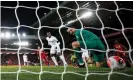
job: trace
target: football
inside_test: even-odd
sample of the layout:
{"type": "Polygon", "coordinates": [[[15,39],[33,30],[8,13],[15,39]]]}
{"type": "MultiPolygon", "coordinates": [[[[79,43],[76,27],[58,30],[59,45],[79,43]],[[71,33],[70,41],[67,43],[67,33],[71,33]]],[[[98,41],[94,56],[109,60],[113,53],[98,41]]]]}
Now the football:
{"type": "Polygon", "coordinates": [[[108,58],[107,62],[108,66],[112,69],[124,69],[126,67],[126,63],[125,62],[121,57],[117,56],[112,56],[108,58]]]}

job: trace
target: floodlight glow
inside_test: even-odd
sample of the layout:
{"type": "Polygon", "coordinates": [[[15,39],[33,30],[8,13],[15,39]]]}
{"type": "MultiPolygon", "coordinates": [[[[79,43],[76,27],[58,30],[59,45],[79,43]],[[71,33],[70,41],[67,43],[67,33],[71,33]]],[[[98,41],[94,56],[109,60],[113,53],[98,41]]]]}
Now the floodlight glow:
{"type": "Polygon", "coordinates": [[[21,44],[25,45],[23,46],[28,46],[30,44],[27,42],[22,42],[21,44]]]}
{"type": "Polygon", "coordinates": [[[10,38],[11,37],[9,32],[6,32],[5,35],[6,38],[10,38]]]}
{"type": "Polygon", "coordinates": [[[18,45],[21,46],[19,45],[24,46],[28,46],[30,44],[26,41],[24,41],[20,42],[13,43],[14,45],[18,45]]]}
{"type": "Polygon", "coordinates": [[[12,36],[14,37],[15,35],[13,32],[12,36]]]}
{"type": "Polygon", "coordinates": [[[27,35],[24,33],[21,35],[24,37],[27,35]]]}
{"type": "Polygon", "coordinates": [[[0,37],[4,37],[5,34],[3,33],[1,33],[0,37]]]}
{"type": "Polygon", "coordinates": [[[80,18],[84,18],[92,16],[93,13],[89,11],[89,12],[84,13],[80,18]]]}
{"type": "Polygon", "coordinates": [[[70,24],[74,22],[74,20],[70,20],[72,21],[67,22],[67,24],[70,24]]]}

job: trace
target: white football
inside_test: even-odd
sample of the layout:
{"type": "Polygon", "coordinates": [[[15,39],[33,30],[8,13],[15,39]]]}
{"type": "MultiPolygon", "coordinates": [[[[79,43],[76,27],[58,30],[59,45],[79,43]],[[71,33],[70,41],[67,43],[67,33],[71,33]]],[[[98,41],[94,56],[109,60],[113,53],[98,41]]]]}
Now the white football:
{"type": "Polygon", "coordinates": [[[126,63],[125,62],[121,57],[117,56],[112,56],[108,58],[107,62],[108,66],[112,69],[124,69],[126,67],[126,63]]]}

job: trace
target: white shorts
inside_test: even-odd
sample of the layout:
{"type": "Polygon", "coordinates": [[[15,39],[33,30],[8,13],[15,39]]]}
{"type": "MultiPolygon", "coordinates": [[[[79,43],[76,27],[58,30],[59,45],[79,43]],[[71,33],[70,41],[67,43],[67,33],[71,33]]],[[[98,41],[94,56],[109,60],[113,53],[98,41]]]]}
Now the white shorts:
{"type": "Polygon", "coordinates": [[[59,44],[60,46],[60,43],[55,44],[57,45],[52,45],[50,50],[50,54],[60,53],[61,52],[60,48],[59,44]]]}
{"type": "Polygon", "coordinates": [[[90,52],[87,50],[81,48],[82,54],[82,58],[86,58],[90,57],[90,52]]]}
{"type": "Polygon", "coordinates": [[[28,59],[24,59],[23,58],[24,62],[28,62],[28,59]]]}

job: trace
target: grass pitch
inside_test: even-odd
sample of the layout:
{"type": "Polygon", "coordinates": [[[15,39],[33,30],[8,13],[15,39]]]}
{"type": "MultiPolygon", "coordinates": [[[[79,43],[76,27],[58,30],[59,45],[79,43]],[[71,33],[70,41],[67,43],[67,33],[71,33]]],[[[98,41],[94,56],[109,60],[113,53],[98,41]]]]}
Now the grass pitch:
{"type": "Polygon", "coordinates": [[[1,80],[85,80],[85,77],[88,80],[108,80],[108,77],[111,80],[133,80],[133,68],[126,68],[125,70],[113,71],[113,74],[110,75],[110,78],[108,75],[110,71],[110,69],[108,68],[100,68],[92,67],[88,67],[89,72],[87,78],[86,75],[86,68],[78,68],[70,67],[70,66],[66,68],[66,71],[63,66],[55,67],[49,67],[43,66],[42,68],[39,66],[23,66],[20,68],[17,66],[2,66],[1,69],[1,80]],[[63,73],[64,72],[64,69],[66,73],[63,73]],[[62,76],[62,72],[63,74],[62,76]]]}

